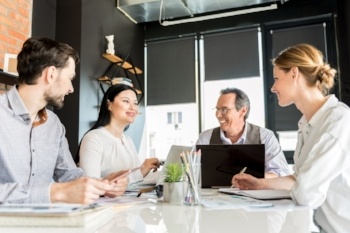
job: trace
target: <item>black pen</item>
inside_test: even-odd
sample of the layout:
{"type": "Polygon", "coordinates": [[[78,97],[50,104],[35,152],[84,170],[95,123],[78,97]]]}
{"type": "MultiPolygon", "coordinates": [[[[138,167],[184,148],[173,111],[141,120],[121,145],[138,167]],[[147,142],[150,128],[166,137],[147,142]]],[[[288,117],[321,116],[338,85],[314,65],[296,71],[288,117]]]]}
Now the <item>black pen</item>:
{"type": "Polygon", "coordinates": [[[140,189],[137,195],[137,197],[139,197],[143,194],[141,193],[150,192],[156,189],[155,188],[155,187],[150,187],[148,188],[140,189]]]}
{"type": "Polygon", "coordinates": [[[101,206],[99,203],[91,203],[93,204],[78,206],[80,207],[73,208],[73,210],[86,211],[84,210],[94,209],[101,206]]]}

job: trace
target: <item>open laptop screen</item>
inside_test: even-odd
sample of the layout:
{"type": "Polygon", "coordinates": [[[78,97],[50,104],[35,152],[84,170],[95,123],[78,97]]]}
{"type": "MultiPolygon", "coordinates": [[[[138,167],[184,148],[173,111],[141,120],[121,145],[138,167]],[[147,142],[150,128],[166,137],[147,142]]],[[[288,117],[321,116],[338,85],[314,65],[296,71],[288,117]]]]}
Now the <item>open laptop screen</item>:
{"type": "Polygon", "coordinates": [[[185,152],[183,153],[190,152],[192,149],[193,148],[189,146],[173,145],[172,145],[170,149],[166,159],[160,175],[156,185],[161,185],[165,182],[164,181],[166,174],[165,168],[168,164],[173,163],[177,163],[181,164],[182,162],[181,163],[180,153],[185,152]]]}
{"type": "Polygon", "coordinates": [[[196,145],[196,150],[201,150],[202,184],[202,188],[213,188],[229,186],[231,185],[232,176],[240,172],[242,168],[247,167],[245,172],[259,178],[264,178],[265,162],[265,149],[264,144],[235,144],[233,145],[196,145]]]}

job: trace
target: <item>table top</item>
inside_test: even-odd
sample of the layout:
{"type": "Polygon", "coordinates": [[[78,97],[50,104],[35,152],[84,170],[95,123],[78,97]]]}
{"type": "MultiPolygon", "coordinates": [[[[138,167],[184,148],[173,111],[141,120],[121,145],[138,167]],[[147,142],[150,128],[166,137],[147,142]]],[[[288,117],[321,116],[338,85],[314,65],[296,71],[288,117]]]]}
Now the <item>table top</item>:
{"type": "MultiPolygon", "coordinates": [[[[200,206],[195,206],[175,205],[158,201],[155,203],[151,202],[148,197],[144,197],[143,202],[127,202],[121,203],[115,205],[115,216],[114,216],[101,225],[91,229],[77,228],[37,228],[31,227],[25,229],[25,232],[48,232],[53,233],[57,232],[72,233],[82,232],[85,233],[92,232],[96,233],[133,232],[141,233],[168,232],[213,233],[237,232],[250,233],[262,232],[271,233],[309,233],[312,225],[311,209],[307,207],[295,206],[291,200],[275,201],[271,201],[274,206],[258,208],[256,207],[246,208],[224,209],[213,209],[200,206]]],[[[23,228],[8,227],[6,228],[0,228],[0,232],[23,232],[23,228]]],[[[215,197],[226,194],[216,194],[208,197],[215,197]]]]}

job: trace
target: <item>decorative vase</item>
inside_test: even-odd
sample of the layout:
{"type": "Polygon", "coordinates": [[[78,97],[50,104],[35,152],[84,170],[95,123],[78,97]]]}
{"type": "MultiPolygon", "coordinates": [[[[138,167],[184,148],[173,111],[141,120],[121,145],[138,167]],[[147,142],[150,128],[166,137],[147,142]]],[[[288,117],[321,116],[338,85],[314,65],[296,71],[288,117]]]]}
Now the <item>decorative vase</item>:
{"type": "Polygon", "coordinates": [[[173,182],[175,183],[164,182],[163,187],[163,200],[165,203],[178,204],[182,204],[183,202],[183,196],[184,192],[183,187],[183,182],[173,182]]]}

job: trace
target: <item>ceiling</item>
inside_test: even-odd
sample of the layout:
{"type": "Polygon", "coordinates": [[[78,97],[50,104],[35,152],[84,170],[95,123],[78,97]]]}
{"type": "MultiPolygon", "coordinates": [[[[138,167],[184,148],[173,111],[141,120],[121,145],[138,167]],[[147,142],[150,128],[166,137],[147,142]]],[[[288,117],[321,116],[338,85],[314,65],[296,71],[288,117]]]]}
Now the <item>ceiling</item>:
{"type": "Polygon", "coordinates": [[[224,12],[244,11],[245,13],[247,9],[261,8],[263,11],[265,6],[270,5],[278,1],[283,3],[289,0],[117,0],[117,8],[121,11],[135,23],[143,23],[157,21],[173,20],[180,19],[193,18],[199,16],[211,15],[224,12]]]}

